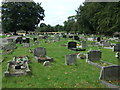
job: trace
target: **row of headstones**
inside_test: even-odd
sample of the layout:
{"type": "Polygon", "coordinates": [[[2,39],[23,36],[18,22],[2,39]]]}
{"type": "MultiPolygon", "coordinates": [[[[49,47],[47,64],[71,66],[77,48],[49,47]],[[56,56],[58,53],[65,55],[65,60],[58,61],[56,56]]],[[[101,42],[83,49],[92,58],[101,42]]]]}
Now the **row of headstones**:
{"type": "MultiPolygon", "coordinates": [[[[116,65],[115,66],[113,65],[111,66],[102,67],[102,70],[101,70],[99,79],[102,80],[109,80],[107,81],[114,80],[120,80],[120,66],[116,65]]],[[[86,58],[87,62],[88,60],[92,61],[96,61],[96,60],[100,61],[101,59],[101,51],[95,50],[91,50],[93,51],[89,51],[87,56],[87,60],[86,58]]],[[[67,65],[71,65],[76,63],[77,58],[76,54],[69,54],[71,55],[66,55],[65,65],[66,64],[67,65]]]]}

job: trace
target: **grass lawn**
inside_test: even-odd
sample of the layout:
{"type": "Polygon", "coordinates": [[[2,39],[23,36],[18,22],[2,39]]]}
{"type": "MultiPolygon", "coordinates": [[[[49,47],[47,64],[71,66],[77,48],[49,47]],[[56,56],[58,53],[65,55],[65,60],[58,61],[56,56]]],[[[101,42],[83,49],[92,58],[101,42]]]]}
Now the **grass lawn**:
{"type": "MultiPolygon", "coordinates": [[[[41,45],[38,45],[32,46],[29,48],[23,48],[20,44],[16,45],[18,46],[17,50],[16,48],[12,54],[5,55],[3,56],[7,56],[7,57],[2,64],[2,87],[5,88],[105,88],[105,87],[99,80],[100,70],[102,69],[96,68],[96,67],[86,63],[85,59],[77,59],[77,63],[78,64],[69,66],[65,65],[65,55],[75,53],[79,53],[75,51],[68,50],[67,47],[61,46],[62,44],[66,44],[68,41],[68,39],[62,39],[62,40],[58,42],[48,43],[44,43],[43,40],[39,40],[41,45]],[[13,56],[21,56],[23,55],[28,55],[31,62],[29,65],[31,70],[32,70],[32,75],[30,76],[11,77],[5,77],[4,75],[5,69],[6,71],[7,62],[10,60],[12,60],[13,56]],[[52,66],[50,67],[44,67],[42,63],[37,63],[34,58],[33,53],[29,53],[28,50],[30,49],[34,50],[33,49],[37,47],[42,47],[46,48],[47,52],[47,56],[54,58],[55,62],[52,62],[52,66]]],[[[115,57],[115,52],[112,52],[112,50],[102,48],[101,50],[102,52],[102,60],[110,62],[116,64],[118,64],[117,60],[115,57]]],[[[99,48],[97,47],[88,46],[87,51],[91,49],[93,49],[97,50],[99,48]]],[[[86,51],[83,51],[83,53],[86,53],[86,51]]],[[[32,39],[31,42],[33,43],[32,39]]]]}

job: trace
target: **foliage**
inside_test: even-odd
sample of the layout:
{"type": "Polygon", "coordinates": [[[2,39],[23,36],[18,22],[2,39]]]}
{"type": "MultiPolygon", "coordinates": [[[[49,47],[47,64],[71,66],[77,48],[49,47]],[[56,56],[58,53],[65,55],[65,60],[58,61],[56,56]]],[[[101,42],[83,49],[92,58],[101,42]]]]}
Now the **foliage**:
{"type": "Polygon", "coordinates": [[[77,22],[79,26],[78,30],[81,29],[82,29],[83,34],[84,33],[88,33],[99,34],[111,35],[115,32],[119,32],[120,24],[120,2],[113,2],[115,3],[109,2],[95,2],[97,3],[93,2],[95,3],[91,2],[85,2],[83,6],[80,5],[78,9],[77,11],[76,9],[77,15],[76,14],[77,18],[77,22]]]}
{"type": "Polygon", "coordinates": [[[28,31],[35,30],[36,26],[40,23],[41,19],[42,21],[45,15],[44,14],[44,10],[41,6],[41,3],[29,2],[5,2],[3,3],[2,4],[2,27],[4,32],[15,32],[15,34],[17,30],[25,30],[26,32],[28,31]]]}

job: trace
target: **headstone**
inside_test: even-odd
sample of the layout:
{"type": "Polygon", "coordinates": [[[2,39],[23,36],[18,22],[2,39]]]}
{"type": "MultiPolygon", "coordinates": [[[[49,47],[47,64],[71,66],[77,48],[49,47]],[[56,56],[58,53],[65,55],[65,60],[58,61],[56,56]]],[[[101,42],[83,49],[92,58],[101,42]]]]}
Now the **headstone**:
{"type": "Polygon", "coordinates": [[[74,36],[74,40],[79,40],[79,37],[78,36],[74,36]]]}
{"type": "Polygon", "coordinates": [[[102,45],[104,47],[110,47],[112,45],[108,42],[103,42],[102,45]]]}
{"type": "Polygon", "coordinates": [[[51,66],[51,65],[50,61],[45,61],[43,64],[43,66],[51,66]]]}
{"type": "Polygon", "coordinates": [[[75,64],[77,59],[77,55],[75,54],[69,54],[71,55],[66,55],[65,63],[66,65],[70,65],[75,64]]]}
{"type": "Polygon", "coordinates": [[[35,48],[34,51],[34,56],[41,57],[47,56],[46,55],[46,49],[42,47],[37,47],[39,48],[35,48]]]}
{"type": "Polygon", "coordinates": [[[99,79],[100,77],[100,80],[109,80],[107,81],[116,80],[120,80],[120,66],[106,66],[108,67],[103,67],[101,71],[100,75],[99,79]]]}
{"type": "Polygon", "coordinates": [[[22,37],[18,37],[16,40],[16,45],[17,43],[21,44],[22,42],[22,37]]]}
{"type": "Polygon", "coordinates": [[[97,61],[101,60],[101,58],[102,52],[98,50],[92,50],[88,52],[87,56],[87,60],[92,61],[97,61]]]}
{"type": "Polygon", "coordinates": [[[56,37],[56,41],[60,41],[60,36],[58,34],[56,37]]]}
{"type": "Polygon", "coordinates": [[[68,45],[68,49],[76,48],[77,47],[77,43],[75,42],[69,42],[68,45]]]}
{"type": "Polygon", "coordinates": [[[87,47],[86,42],[87,41],[82,41],[81,45],[82,43],[82,48],[85,49],[87,47]]]}
{"type": "Polygon", "coordinates": [[[101,40],[101,38],[99,37],[97,37],[97,41],[100,42],[101,40]]]}
{"type": "Polygon", "coordinates": [[[37,41],[37,38],[33,38],[33,41],[37,41]]]}
{"type": "Polygon", "coordinates": [[[114,52],[120,52],[120,44],[116,44],[113,49],[114,52]]]}

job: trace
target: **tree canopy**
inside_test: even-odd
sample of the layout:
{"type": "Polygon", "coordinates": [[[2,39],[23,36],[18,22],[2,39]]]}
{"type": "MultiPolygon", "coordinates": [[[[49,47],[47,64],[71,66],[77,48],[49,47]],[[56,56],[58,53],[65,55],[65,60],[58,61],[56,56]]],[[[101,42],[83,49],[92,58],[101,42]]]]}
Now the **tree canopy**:
{"type": "Polygon", "coordinates": [[[41,6],[41,3],[29,2],[5,2],[3,3],[2,4],[2,28],[4,32],[15,32],[15,34],[17,30],[25,30],[26,32],[29,31],[34,31],[39,23],[40,23],[41,20],[44,20],[45,15],[44,14],[44,10],[41,6]]]}

